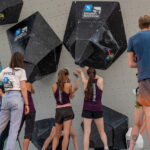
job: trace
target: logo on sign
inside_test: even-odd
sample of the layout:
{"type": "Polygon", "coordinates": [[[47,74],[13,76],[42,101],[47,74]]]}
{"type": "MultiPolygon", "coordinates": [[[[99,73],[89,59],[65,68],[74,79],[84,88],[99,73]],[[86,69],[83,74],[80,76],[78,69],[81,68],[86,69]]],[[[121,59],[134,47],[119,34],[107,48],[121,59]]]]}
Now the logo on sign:
{"type": "Polygon", "coordinates": [[[99,18],[101,13],[101,7],[99,6],[94,6],[91,4],[87,4],[84,6],[83,13],[82,17],[85,18],[99,18]]]}
{"type": "Polygon", "coordinates": [[[94,7],[93,12],[98,15],[102,14],[101,13],[101,7],[94,7]]]}
{"type": "Polygon", "coordinates": [[[15,37],[14,41],[16,41],[22,38],[27,35],[28,29],[27,25],[26,27],[20,28],[15,31],[15,37]]]}
{"type": "Polygon", "coordinates": [[[85,5],[84,8],[84,12],[92,12],[93,10],[93,5],[89,4],[91,5],[85,5]]]}
{"type": "Polygon", "coordinates": [[[21,34],[21,29],[17,29],[19,30],[16,30],[15,35],[17,36],[21,34]]]}

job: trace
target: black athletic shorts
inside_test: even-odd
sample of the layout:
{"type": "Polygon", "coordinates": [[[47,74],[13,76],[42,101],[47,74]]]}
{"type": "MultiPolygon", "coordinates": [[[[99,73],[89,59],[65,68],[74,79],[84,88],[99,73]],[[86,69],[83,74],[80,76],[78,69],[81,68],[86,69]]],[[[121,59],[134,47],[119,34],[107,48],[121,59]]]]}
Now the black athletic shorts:
{"type": "Polygon", "coordinates": [[[72,120],[74,119],[74,114],[72,109],[73,108],[69,106],[69,107],[60,108],[56,108],[55,121],[57,123],[61,124],[65,121],[72,120]]]}
{"type": "Polygon", "coordinates": [[[103,116],[103,112],[101,111],[102,112],[97,112],[85,110],[83,110],[82,115],[83,118],[96,119],[104,117],[103,116]]]}
{"type": "Polygon", "coordinates": [[[25,121],[25,134],[24,139],[30,139],[31,141],[34,129],[34,126],[36,113],[31,113],[33,112],[29,113],[28,115],[23,115],[22,121],[20,127],[19,132],[19,134],[24,123],[25,121]]]}

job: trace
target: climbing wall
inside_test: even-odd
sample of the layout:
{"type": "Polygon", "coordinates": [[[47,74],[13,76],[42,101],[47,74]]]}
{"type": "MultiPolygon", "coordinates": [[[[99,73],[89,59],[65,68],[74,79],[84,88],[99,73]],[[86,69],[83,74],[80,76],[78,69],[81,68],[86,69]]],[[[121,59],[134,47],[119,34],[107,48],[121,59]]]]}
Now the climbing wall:
{"type": "MultiPolygon", "coordinates": [[[[98,70],[98,74],[104,77],[104,87],[103,104],[124,114],[128,116],[130,125],[134,124],[133,123],[132,117],[135,99],[134,95],[132,93],[132,89],[137,86],[137,82],[134,69],[129,69],[127,65],[127,57],[126,52],[116,61],[114,62],[110,68],[104,71],[98,70]]],[[[63,38],[70,9],[73,0],[24,0],[24,4],[22,10],[19,21],[20,21],[34,13],[34,12],[39,11],[46,20],[50,25],[51,27],[61,40],[63,40],[63,38]]],[[[36,116],[36,120],[52,117],[54,117],[55,111],[55,103],[52,92],[50,87],[52,83],[56,82],[57,72],[49,75],[41,80],[37,81],[33,84],[36,92],[34,96],[34,101],[36,108],[37,112],[36,116]]],[[[149,8],[150,4],[150,0],[115,0],[120,2],[124,23],[127,39],[139,30],[137,21],[140,15],[149,14],[150,10],[149,8]]],[[[82,120],[81,116],[83,100],[83,91],[80,84],[80,88],[76,94],[72,102],[73,109],[75,113],[75,119],[73,123],[77,133],[79,144],[79,150],[83,150],[82,138],[83,136],[81,125],[80,125],[82,120]]],[[[11,24],[7,25],[0,26],[0,60],[5,68],[8,65],[11,54],[9,44],[7,39],[6,30],[15,24],[11,24]]],[[[58,70],[60,68],[65,67],[69,69],[71,75],[74,70],[79,67],[74,64],[74,60],[64,46],[63,46],[58,70]]],[[[71,140],[69,147],[69,150],[73,150],[73,145],[71,140]]],[[[37,150],[31,143],[29,150],[37,150]]],[[[23,130],[20,139],[22,142],[24,132],[23,130]]],[[[16,150],[20,150],[19,149],[18,145],[16,150]]],[[[74,78],[72,75],[71,77],[73,80],[74,78]]]]}

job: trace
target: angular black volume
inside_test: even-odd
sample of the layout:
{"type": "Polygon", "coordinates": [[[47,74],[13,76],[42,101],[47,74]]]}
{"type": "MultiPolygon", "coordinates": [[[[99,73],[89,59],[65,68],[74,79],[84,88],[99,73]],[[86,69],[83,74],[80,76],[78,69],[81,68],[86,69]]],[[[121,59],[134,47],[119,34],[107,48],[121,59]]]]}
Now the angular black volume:
{"type": "Polygon", "coordinates": [[[100,2],[88,1],[80,2],[82,1],[78,2],[73,2],[72,5],[64,37],[64,41],[63,41],[66,47],[71,54],[74,59],[75,59],[75,63],[81,66],[91,66],[98,69],[106,69],[125,51],[127,46],[126,38],[120,6],[118,2],[100,2]]]}
{"type": "Polygon", "coordinates": [[[0,25],[8,24],[13,23],[17,23],[20,15],[23,4],[23,1],[21,0],[0,0],[0,25]]]}
{"type": "Polygon", "coordinates": [[[37,80],[42,78],[44,76],[54,72],[58,70],[57,69],[61,52],[62,44],[60,40],[48,24],[44,19],[39,12],[37,12],[25,19],[16,25],[7,30],[8,39],[9,41],[12,53],[17,51],[21,52],[24,56],[25,67],[27,74],[28,79],[31,83],[37,80]]]}

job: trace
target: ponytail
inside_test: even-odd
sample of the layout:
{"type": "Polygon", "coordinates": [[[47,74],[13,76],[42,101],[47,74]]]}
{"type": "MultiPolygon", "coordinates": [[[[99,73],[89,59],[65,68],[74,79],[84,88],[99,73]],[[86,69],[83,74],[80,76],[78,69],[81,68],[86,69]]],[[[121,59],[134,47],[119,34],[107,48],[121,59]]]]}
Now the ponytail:
{"type": "Polygon", "coordinates": [[[58,79],[57,83],[60,90],[63,91],[64,89],[64,83],[66,83],[66,76],[69,75],[69,71],[67,69],[63,69],[59,71],[58,75],[58,79]]]}
{"type": "MultiPolygon", "coordinates": [[[[69,76],[69,72],[67,68],[62,69],[64,70],[65,74],[65,76],[69,76]]],[[[65,82],[70,83],[71,83],[70,78],[68,77],[65,82]]]]}
{"type": "Polygon", "coordinates": [[[93,68],[89,68],[87,71],[87,73],[89,77],[86,90],[85,91],[85,100],[89,100],[92,99],[93,93],[93,81],[95,77],[96,73],[95,69],[93,68]]]}

